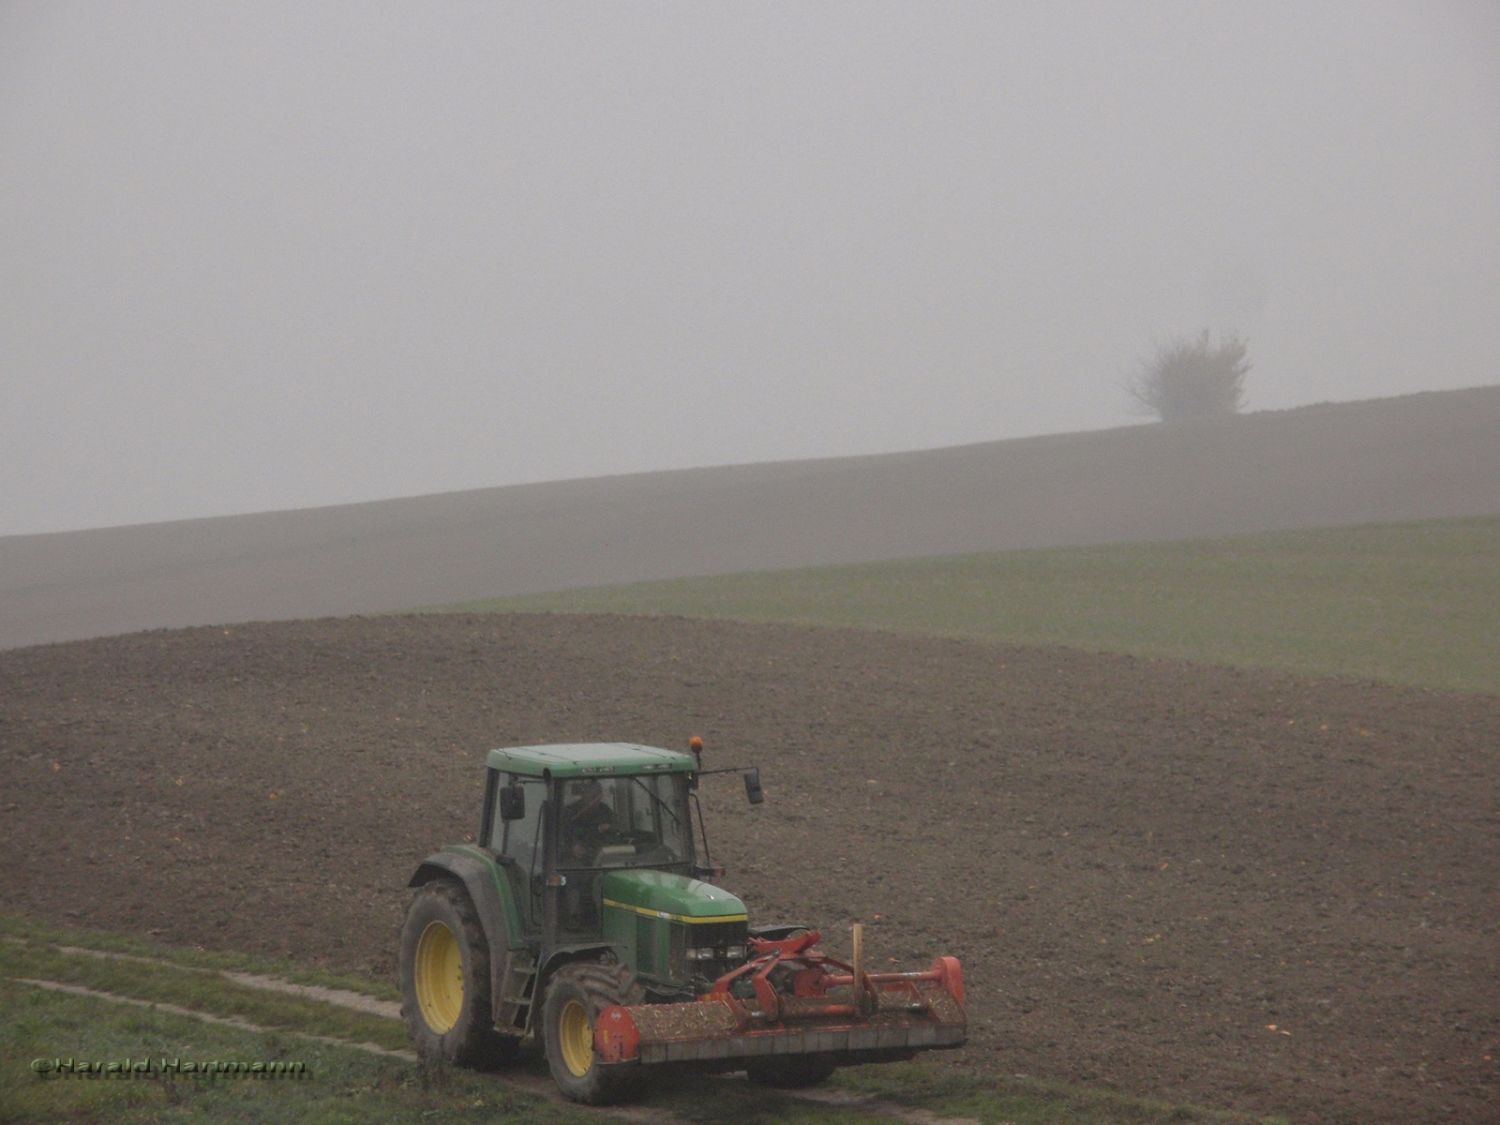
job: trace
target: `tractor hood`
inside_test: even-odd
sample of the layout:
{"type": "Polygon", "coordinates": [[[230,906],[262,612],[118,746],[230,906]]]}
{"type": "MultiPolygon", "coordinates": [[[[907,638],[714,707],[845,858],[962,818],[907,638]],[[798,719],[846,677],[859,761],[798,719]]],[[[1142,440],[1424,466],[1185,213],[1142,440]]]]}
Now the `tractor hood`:
{"type": "Polygon", "coordinates": [[[719,922],[746,921],[746,908],[739,898],[721,888],[686,876],[653,870],[617,870],[606,873],[602,881],[603,905],[666,921],[690,922],[719,922]]]}

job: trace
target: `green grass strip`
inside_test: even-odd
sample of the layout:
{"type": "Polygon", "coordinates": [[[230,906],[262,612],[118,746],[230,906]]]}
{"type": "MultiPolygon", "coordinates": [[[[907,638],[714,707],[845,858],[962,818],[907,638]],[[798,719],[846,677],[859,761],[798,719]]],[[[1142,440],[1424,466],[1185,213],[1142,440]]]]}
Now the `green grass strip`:
{"type": "Polygon", "coordinates": [[[282,959],[267,958],[239,952],[224,952],[173,947],[110,932],[60,927],[22,916],[0,914],[0,939],[10,938],[55,945],[69,945],[105,952],[170,961],[178,965],[210,970],[252,973],[282,979],[293,983],[342,989],[382,1000],[400,1002],[399,991],[391,981],[329,972],[282,959]]]}
{"type": "Polygon", "coordinates": [[[410,1064],[278,1033],[263,1034],[210,1024],[170,1013],[125,1006],[101,999],[48,993],[0,977],[0,1033],[6,1048],[0,1055],[0,1121],[36,1123],[103,1121],[126,1123],[199,1122],[275,1123],[293,1121],[324,1125],[351,1125],[372,1121],[411,1125],[435,1121],[481,1124],[501,1120],[522,1125],[572,1125],[597,1119],[473,1073],[455,1070],[431,1071],[410,1064]],[[193,1077],[160,1069],[162,1061],[301,1064],[299,1074],[271,1078],[193,1077]],[[149,1063],[153,1069],[124,1076],[66,1077],[38,1074],[32,1060],[149,1063]]]}
{"type": "Polygon", "coordinates": [[[229,981],[215,973],[204,973],[192,967],[103,958],[61,952],[47,945],[0,942],[0,976],[62,982],[150,1002],[167,1003],[220,1016],[234,1017],[262,1026],[375,1044],[393,1050],[409,1049],[408,1037],[403,1023],[306,998],[244,986],[229,981]]]}
{"type": "Polygon", "coordinates": [[[1220,539],[981,554],[634,584],[465,603],[441,611],[607,613],[685,616],[901,630],[1014,644],[1053,645],[1324,675],[1344,676],[1466,692],[1500,693],[1495,637],[1500,634],[1500,516],[1229,537],[1220,539]]]}
{"type": "MultiPolygon", "coordinates": [[[[410,1046],[402,1023],[303,998],[227,982],[215,970],[266,972],[272,962],[222,953],[204,965],[199,954],[96,932],[48,926],[29,919],[0,916],[0,1039],[7,1043],[0,1067],[0,1121],[62,1121],[75,1119],[225,1121],[491,1120],[502,1115],[521,1124],[589,1120],[574,1109],[523,1094],[486,1075],[363,1056],[354,1050],[300,1038],[311,1035],[405,1051],[410,1046]],[[308,1059],[314,1081],[45,1079],[24,1071],[32,1058],[138,1060],[147,1056],[245,1060],[308,1059]],[[47,980],[260,1025],[266,1033],[200,1023],[167,1010],[128,1007],[106,999],[65,994],[21,984],[16,978],[47,980]],[[61,951],[57,944],[150,959],[151,963],[61,951]]],[[[812,1125],[888,1119],[891,1104],[933,1116],[1028,1125],[1251,1121],[1242,1115],[1133,1098],[1106,1091],[1023,1080],[996,1082],[929,1061],[839,1070],[830,1087],[834,1101],[812,1101],[735,1079],[668,1071],[652,1071],[639,1107],[680,1121],[812,1125]]],[[[521,1066],[534,1077],[546,1076],[546,1062],[534,1051],[521,1066]]]]}

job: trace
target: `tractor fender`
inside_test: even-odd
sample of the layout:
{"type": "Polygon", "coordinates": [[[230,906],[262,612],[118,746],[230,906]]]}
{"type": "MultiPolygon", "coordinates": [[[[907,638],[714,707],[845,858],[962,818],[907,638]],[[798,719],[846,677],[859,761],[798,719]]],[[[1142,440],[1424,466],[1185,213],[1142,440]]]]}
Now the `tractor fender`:
{"type": "Polygon", "coordinates": [[[407,884],[411,889],[439,879],[457,881],[463,886],[477,912],[489,951],[493,1011],[498,1011],[511,952],[506,913],[500,895],[499,883],[502,877],[494,865],[468,854],[446,851],[433,854],[424,859],[407,884]]]}

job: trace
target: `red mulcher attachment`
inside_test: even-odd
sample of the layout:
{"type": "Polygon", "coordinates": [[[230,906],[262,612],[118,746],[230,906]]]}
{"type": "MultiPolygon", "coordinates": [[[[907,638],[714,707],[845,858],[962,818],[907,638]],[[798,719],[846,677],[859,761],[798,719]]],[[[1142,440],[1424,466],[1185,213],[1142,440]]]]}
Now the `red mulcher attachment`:
{"type": "Polygon", "coordinates": [[[961,964],[956,957],[939,956],[928,971],[869,973],[862,970],[862,932],[855,926],[853,965],[814,950],[822,935],[814,930],[780,940],[750,939],[751,958],[744,964],[721,977],[695,1002],[610,1007],[601,1012],[595,1026],[595,1047],[602,1062],[651,1064],[683,1062],[716,1063],[720,1069],[735,1069],[734,1062],[772,1055],[828,1054],[840,1065],[908,1058],[920,1050],[960,1047],[967,1039],[961,964]],[[748,980],[753,997],[735,994],[735,985],[748,980]]]}

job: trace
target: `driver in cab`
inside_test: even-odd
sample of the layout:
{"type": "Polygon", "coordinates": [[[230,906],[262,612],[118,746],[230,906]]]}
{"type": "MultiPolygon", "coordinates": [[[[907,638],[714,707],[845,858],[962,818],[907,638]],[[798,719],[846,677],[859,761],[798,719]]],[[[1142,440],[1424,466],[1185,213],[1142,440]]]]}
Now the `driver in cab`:
{"type": "Polygon", "coordinates": [[[564,805],[562,822],[564,849],[567,859],[579,863],[585,863],[595,856],[608,839],[614,828],[613,812],[604,801],[604,787],[597,779],[569,782],[569,789],[575,798],[564,805]]]}

